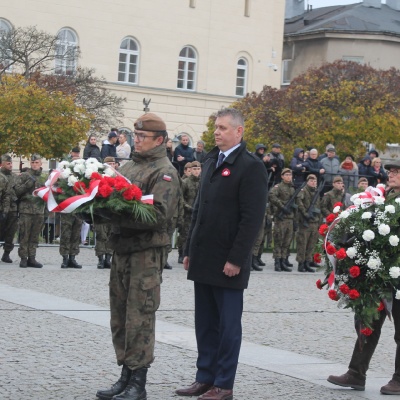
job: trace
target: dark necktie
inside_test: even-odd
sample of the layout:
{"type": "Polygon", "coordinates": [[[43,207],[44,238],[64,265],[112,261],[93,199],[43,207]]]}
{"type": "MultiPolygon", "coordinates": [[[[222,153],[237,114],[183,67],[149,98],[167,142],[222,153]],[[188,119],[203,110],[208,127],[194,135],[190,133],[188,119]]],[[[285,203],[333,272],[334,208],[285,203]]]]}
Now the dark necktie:
{"type": "Polygon", "coordinates": [[[225,155],[222,153],[220,153],[218,157],[218,159],[216,167],[217,168],[222,164],[225,158],[225,155]]]}

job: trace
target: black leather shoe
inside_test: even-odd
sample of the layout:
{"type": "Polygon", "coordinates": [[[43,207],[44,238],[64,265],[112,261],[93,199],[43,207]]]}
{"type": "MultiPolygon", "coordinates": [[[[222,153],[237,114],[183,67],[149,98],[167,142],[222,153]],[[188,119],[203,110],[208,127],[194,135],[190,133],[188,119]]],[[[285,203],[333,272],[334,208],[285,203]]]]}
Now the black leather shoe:
{"type": "Polygon", "coordinates": [[[146,383],[147,368],[144,367],[137,370],[132,371],[130,379],[124,391],[118,395],[115,396],[111,399],[116,400],[147,400],[147,395],[145,387],[146,383]]]}
{"type": "Polygon", "coordinates": [[[196,381],[191,385],[189,387],[178,389],[174,392],[178,395],[181,396],[199,396],[207,392],[212,386],[212,384],[202,383],[200,383],[196,381]]]}

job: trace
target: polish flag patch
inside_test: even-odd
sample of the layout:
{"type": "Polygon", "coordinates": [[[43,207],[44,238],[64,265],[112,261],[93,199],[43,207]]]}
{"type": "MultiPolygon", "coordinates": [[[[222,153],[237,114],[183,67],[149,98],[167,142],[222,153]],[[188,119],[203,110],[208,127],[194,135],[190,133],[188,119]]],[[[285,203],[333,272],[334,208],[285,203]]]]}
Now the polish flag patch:
{"type": "Polygon", "coordinates": [[[169,182],[172,180],[171,176],[167,175],[164,174],[162,179],[169,182]]]}

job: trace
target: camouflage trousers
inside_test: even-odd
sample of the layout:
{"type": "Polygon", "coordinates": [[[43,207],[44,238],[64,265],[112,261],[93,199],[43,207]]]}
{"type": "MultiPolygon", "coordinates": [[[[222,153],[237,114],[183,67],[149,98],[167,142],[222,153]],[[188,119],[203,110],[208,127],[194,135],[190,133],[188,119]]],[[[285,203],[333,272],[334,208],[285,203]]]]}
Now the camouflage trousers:
{"type": "Polygon", "coordinates": [[[257,238],[253,247],[252,255],[256,257],[259,255],[261,255],[263,251],[263,245],[265,237],[265,233],[266,227],[265,228],[266,217],[265,217],[262,225],[259,231],[257,238]]]}
{"type": "Polygon", "coordinates": [[[5,241],[3,246],[5,252],[11,252],[14,247],[13,241],[16,233],[18,229],[18,219],[17,212],[8,212],[6,219],[1,227],[1,234],[0,241],[5,241]]]}
{"type": "Polygon", "coordinates": [[[309,227],[300,226],[296,238],[297,247],[297,251],[296,262],[313,261],[314,248],[318,240],[318,234],[319,223],[309,223],[309,227]]]}
{"type": "Polygon", "coordinates": [[[79,255],[80,234],[82,226],[82,221],[72,214],[61,214],[61,223],[60,246],[59,251],[61,256],[68,255],[79,255]]]}
{"type": "Polygon", "coordinates": [[[167,251],[165,247],[146,249],[141,252],[120,255],[114,252],[112,262],[109,287],[111,318],[111,326],[112,338],[118,365],[125,365],[134,370],[150,365],[154,358],[155,332],[155,313],[160,303],[160,285],[162,281],[162,270],[165,264],[167,251]]]}
{"type": "Polygon", "coordinates": [[[289,256],[290,252],[290,246],[292,241],[293,231],[293,219],[285,219],[281,221],[279,220],[275,221],[273,233],[274,243],[273,258],[285,258],[289,256]]]}
{"type": "Polygon", "coordinates": [[[113,252],[108,243],[109,243],[109,239],[111,235],[112,229],[112,225],[110,224],[100,224],[95,226],[96,240],[95,250],[95,254],[97,257],[103,255],[108,254],[112,254],[113,252]]]}
{"type": "Polygon", "coordinates": [[[36,252],[38,246],[40,233],[42,229],[44,218],[43,214],[30,214],[20,213],[19,220],[19,245],[18,254],[20,258],[35,258],[36,252]]]}
{"type": "Polygon", "coordinates": [[[188,236],[191,223],[192,214],[187,214],[185,213],[181,229],[179,231],[179,236],[177,242],[177,246],[181,254],[183,252],[188,236]]]}

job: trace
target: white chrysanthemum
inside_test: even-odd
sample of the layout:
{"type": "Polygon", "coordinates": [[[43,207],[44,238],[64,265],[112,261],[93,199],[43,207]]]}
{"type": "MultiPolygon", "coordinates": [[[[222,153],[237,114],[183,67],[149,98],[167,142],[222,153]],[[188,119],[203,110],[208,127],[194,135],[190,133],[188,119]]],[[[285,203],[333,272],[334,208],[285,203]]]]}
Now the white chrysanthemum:
{"type": "Polygon", "coordinates": [[[378,231],[380,235],[385,236],[390,233],[390,226],[386,224],[380,224],[378,227],[378,231]]]}
{"type": "Polygon", "coordinates": [[[334,206],[333,213],[336,214],[340,211],[340,206],[336,206],[335,208],[334,206]]]}
{"type": "Polygon", "coordinates": [[[344,211],[340,214],[340,218],[344,219],[348,217],[349,217],[350,213],[350,212],[346,210],[344,211]]]}
{"type": "Polygon", "coordinates": [[[396,279],[400,277],[400,267],[391,267],[389,270],[389,275],[392,277],[390,278],[396,279]]]}
{"type": "Polygon", "coordinates": [[[355,206],[356,204],[357,206],[362,204],[362,200],[360,198],[356,198],[356,200],[355,198],[353,202],[355,206]]]}
{"type": "Polygon", "coordinates": [[[350,197],[350,201],[354,203],[354,200],[360,197],[358,196],[361,194],[357,193],[355,194],[350,197]]]}
{"type": "Polygon", "coordinates": [[[386,206],[385,207],[385,212],[394,214],[395,212],[395,207],[392,205],[388,205],[386,206]]]}
{"type": "Polygon", "coordinates": [[[70,165],[71,164],[67,161],[63,161],[59,163],[58,166],[60,169],[64,169],[69,167],[70,165]]]}
{"type": "Polygon", "coordinates": [[[362,236],[365,241],[370,241],[374,239],[375,237],[375,236],[374,232],[370,230],[366,230],[366,232],[365,230],[362,236]]]}
{"type": "Polygon", "coordinates": [[[375,270],[376,269],[380,267],[381,263],[381,261],[379,257],[373,258],[375,257],[370,257],[367,263],[368,268],[375,270]]]}
{"type": "Polygon", "coordinates": [[[379,196],[374,196],[374,203],[377,205],[383,205],[385,201],[384,198],[383,198],[379,196]]]}
{"type": "Polygon", "coordinates": [[[76,163],[79,164],[85,164],[85,160],[80,158],[80,159],[75,160],[76,163]]]}
{"type": "Polygon", "coordinates": [[[79,181],[78,180],[74,175],[70,175],[68,178],[68,185],[70,186],[74,186],[75,183],[79,181]]]}
{"type": "Polygon", "coordinates": [[[73,169],[74,172],[79,173],[84,173],[86,169],[85,165],[81,164],[75,164],[74,168],[73,169]]]}
{"type": "Polygon", "coordinates": [[[61,173],[61,177],[65,179],[69,179],[68,178],[72,173],[71,169],[69,168],[65,168],[63,172],[61,173]]]}
{"type": "Polygon", "coordinates": [[[97,172],[97,168],[96,170],[93,165],[89,168],[86,168],[85,175],[86,178],[89,179],[91,178],[92,173],[97,172]]]}
{"type": "Polygon", "coordinates": [[[400,198],[399,197],[395,199],[395,202],[399,204],[400,202],[400,198]]]}
{"type": "Polygon", "coordinates": [[[355,247],[349,247],[346,251],[347,256],[351,259],[352,259],[357,255],[357,251],[355,247]]]}
{"type": "Polygon", "coordinates": [[[391,235],[389,238],[389,242],[391,246],[397,246],[399,243],[399,237],[396,235],[391,235]]]}
{"type": "Polygon", "coordinates": [[[108,168],[104,171],[104,175],[111,177],[117,176],[116,175],[116,173],[110,168],[108,168]]]}
{"type": "Polygon", "coordinates": [[[88,167],[89,166],[93,164],[97,164],[98,162],[99,161],[95,158],[92,157],[88,158],[85,162],[85,163],[88,167]]]}
{"type": "Polygon", "coordinates": [[[370,219],[372,217],[372,213],[370,212],[364,212],[361,216],[362,219],[370,219]]]}
{"type": "Polygon", "coordinates": [[[395,298],[398,300],[400,300],[400,290],[397,290],[396,293],[395,298]]]}

